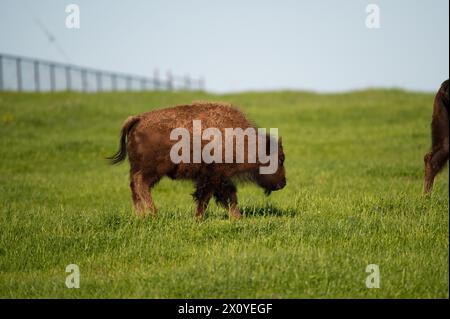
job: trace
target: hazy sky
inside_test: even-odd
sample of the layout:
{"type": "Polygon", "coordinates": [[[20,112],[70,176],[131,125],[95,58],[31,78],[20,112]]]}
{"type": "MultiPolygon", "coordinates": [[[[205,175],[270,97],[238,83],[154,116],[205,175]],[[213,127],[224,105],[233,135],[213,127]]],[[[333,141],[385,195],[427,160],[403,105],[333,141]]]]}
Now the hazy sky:
{"type": "Polygon", "coordinates": [[[218,91],[296,89],[322,91],[339,91],[370,87],[398,87],[416,90],[434,91],[449,74],[449,0],[353,0],[263,1],[168,0],[164,1],[148,0],[113,1],[109,0],[0,0],[0,52],[41,58],[112,70],[151,76],[154,68],[158,68],[163,72],[169,69],[178,74],[203,75],[206,80],[207,90],[218,91]],[[65,8],[70,3],[79,4],[81,29],[67,29],[65,25],[66,15],[65,8]],[[366,6],[371,3],[377,4],[380,9],[380,29],[366,28],[366,6]],[[48,38],[38,25],[37,18],[53,35],[66,56],[48,38]]]}

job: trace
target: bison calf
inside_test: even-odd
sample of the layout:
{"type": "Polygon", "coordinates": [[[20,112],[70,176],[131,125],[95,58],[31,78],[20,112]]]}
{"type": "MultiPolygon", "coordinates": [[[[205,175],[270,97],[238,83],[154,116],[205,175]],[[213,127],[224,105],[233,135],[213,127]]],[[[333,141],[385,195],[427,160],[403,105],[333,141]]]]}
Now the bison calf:
{"type": "MultiPolygon", "coordinates": [[[[239,218],[241,215],[237,206],[236,188],[234,182],[234,177],[243,177],[247,180],[254,182],[264,189],[266,193],[283,188],[286,184],[284,164],[284,155],[280,139],[276,142],[270,135],[264,136],[267,144],[262,146],[258,144],[258,151],[264,148],[264,152],[271,152],[274,144],[276,145],[275,159],[277,166],[276,170],[269,174],[264,174],[259,170],[267,165],[259,160],[254,161],[249,160],[249,156],[243,157],[233,147],[232,162],[211,161],[174,162],[171,151],[177,142],[171,139],[171,133],[176,129],[182,128],[187,132],[189,139],[194,140],[195,122],[201,122],[204,128],[213,128],[216,132],[223,133],[229,128],[238,128],[242,131],[249,128],[256,129],[240,111],[228,105],[216,103],[194,103],[190,105],[185,105],[152,111],[128,118],[122,127],[119,151],[110,158],[113,165],[123,161],[128,153],[130,165],[130,185],[135,209],[140,216],[148,211],[155,216],[156,210],[151,195],[150,190],[162,177],[167,176],[174,180],[185,179],[194,181],[196,189],[193,195],[197,204],[197,217],[202,217],[210,199],[214,196],[217,202],[229,209],[231,217],[239,218]],[[241,162],[236,158],[245,158],[241,162]]],[[[226,150],[222,150],[226,145],[221,143],[220,149],[213,150],[225,155],[226,150]]],[[[250,145],[248,135],[244,140],[247,150],[250,145]]],[[[202,139],[199,143],[203,146],[207,141],[202,139]]],[[[192,158],[193,153],[192,148],[188,157],[192,158]]]]}
{"type": "Polygon", "coordinates": [[[425,155],[424,160],[425,164],[424,193],[426,195],[430,193],[432,189],[435,176],[440,172],[447,162],[449,158],[449,84],[449,80],[446,80],[441,86],[435,97],[433,111],[431,127],[432,133],[432,148],[430,152],[425,155]]]}

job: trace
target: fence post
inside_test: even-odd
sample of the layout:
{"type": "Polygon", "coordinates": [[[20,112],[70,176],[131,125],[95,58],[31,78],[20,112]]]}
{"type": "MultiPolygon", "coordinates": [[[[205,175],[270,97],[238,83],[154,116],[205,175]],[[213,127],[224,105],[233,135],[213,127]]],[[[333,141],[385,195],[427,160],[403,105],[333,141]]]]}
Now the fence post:
{"type": "Polygon", "coordinates": [[[4,56],[0,55],[0,91],[3,90],[3,57],[4,56]]]}
{"type": "Polygon", "coordinates": [[[51,91],[54,92],[55,90],[55,66],[54,64],[50,64],[49,66],[50,74],[50,81],[51,91]]]}
{"type": "Polygon", "coordinates": [[[185,90],[189,90],[190,88],[191,83],[189,75],[187,75],[189,74],[185,75],[184,82],[185,82],[184,87],[185,85],[185,90]]]}
{"type": "Polygon", "coordinates": [[[117,79],[116,74],[111,74],[111,80],[112,90],[115,91],[117,90],[117,79]]]}
{"type": "Polygon", "coordinates": [[[85,92],[87,91],[87,71],[84,69],[81,70],[82,84],[82,91],[85,92]]]}
{"type": "Polygon", "coordinates": [[[127,76],[125,77],[126,81],[126,85],[127,91],[130,91],[131,89],[131,76],[127,76]]]}
{"type": "Polygon", "coordinates": [[[102,75],[100,71],[99,71],[97,72],[96,73],[97,87],[97,91],[102,91],[102,81],[101,77],[102,75]]]}
{"type": "Polygon", "coordinates": [[[153,73],[153,85],[154,89],[159,89],[160,87],[159,70],[157,69],[155,69],[153,73]]]}
{"type": "Polygon", "coordinates": [[[21,58],[16,58],[16,67],[17,79],[17,83],[18,91],[22,91],[22,82],[21,65],[21,58]]]}
{"type": "Polygon", "coordinates": [[[36,92],[39,92],[40,90],[40,83],[39,68],[39,64],[37,60],[35,60],[34,62],[33,60],[34,70],[34,87],[36,92]]]}
{"type": "Polygon", "coordinates": [[[69,92],[71,89],[71,71],[69,66],[66,66],[65,69],[66,84],[66,88],[69,92]]]}
{"type": "Polygon", "coordinates": [[[167,79],[167,88],[169,91],[173,89],[173,77],[170,71],[167,71],[166,75],[167,79]]]}

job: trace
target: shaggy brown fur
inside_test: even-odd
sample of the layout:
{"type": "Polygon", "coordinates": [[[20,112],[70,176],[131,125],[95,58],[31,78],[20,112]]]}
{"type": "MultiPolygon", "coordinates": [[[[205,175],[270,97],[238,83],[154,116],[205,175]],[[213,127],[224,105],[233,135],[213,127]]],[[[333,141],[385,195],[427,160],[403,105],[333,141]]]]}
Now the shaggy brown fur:
{"type": "Polygon", "coordinates": [[[440,172],[447,162],[449,158],[449,84],[449,80],[446,80],[441,86],[435,97],[434,104],[431,127],[432,133],[432,150],[424,156],[425,167],[424,190],[424,194],[426,195],[431,193],[435,176],[440,172]]]}
{"type": "MultiPolygon", "coordinates": [[[[163,177],[167,176],[173,180],[183,179],[194,180],[196,189],[193,195],[197,203],[197,217],[202,217],[210,199],[214,196],[219,203],[228,208],[232,217],[239,218],[240,214],[237,203],[236,187],[231,178],[243,176],[256,183],[264,189],[266,193],[283,188],[286,183],[284,165],[284,155],[280,139],[278,146],[278,170],[273,174],[259,174],[260,162],[248,163],[246,156],[243,163],[187,163],[174,164],[170,158],[170,150],[177,141],[170,140],[170,133],[175,128],[185,128],[189,130],[192,142],[192,134],[193,120],[201,120],[202,130],[211,127],[219,128],[224,139],[224,128],[255,128],[240,111],[228,105],[218,103],[196,102],[192,104],[157,110],[130,117],[126,120],[122,128],[119,152],[110,158],[113,164],[123,161],[128,153],[130,165],[130,185],[135,209],[140,216],[148,211],[155,216],[156,210],[149,190],[163,177]]],[[[202,147],[209,142],[202,140],[202,147]]],[[[234,155],[236,159],[236,150],[234,146],[234,155]]],[[[222,157],[226,152],[222,149],[222,157]]],[[[192,144],[191,145],[191,161],[192,159],[192,144]]]]}

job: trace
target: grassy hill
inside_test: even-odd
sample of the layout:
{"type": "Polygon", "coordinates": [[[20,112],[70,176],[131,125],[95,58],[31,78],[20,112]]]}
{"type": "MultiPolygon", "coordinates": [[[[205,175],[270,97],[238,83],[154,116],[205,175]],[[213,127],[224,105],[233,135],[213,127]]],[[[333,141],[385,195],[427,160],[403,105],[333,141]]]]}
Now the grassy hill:
{"type": "Polygon", "coordinates": [[[370,90],[343,94],[318,94],[299,92],[276,92],[217,95],[195,92],[104,93],[94,94],[65,93],[47,94],[0,93],[0,298],[24,297],[47,298],[61,297],[74,298],[104,297],[189,298],[237,297],[276,298],[437,298],[448,298],[449,225],[448,168],[437,178],[433,195],[427,199],[421,197],[423,168],[423,156],[430,146],[430,124],[433,95],[391,90],[370,90]],[[127,116],[160,107],[189,103],[194,100],[209,100],[230,102],[238,106],[261,127],[278,127],[286,153],[287,187],[267,197],[255,185],[238,186],[238,196],[244,219],[230,222],[223,210],[211,203],[204,222],[195,223],[191,183],[162,180],[152,195],[159,210],[158,218],[137,219],[133,214],[128,183],[128,163],[115,167],[108,166],[104,158],[117,150],[120,127],[127,116]],[[65,287],[66,266],[73,263],[81,268],[81,289],[69,289],[65,287]],[[381,288],[366,289],[367,264],[378,264],[381,272],[381,288]]]}

